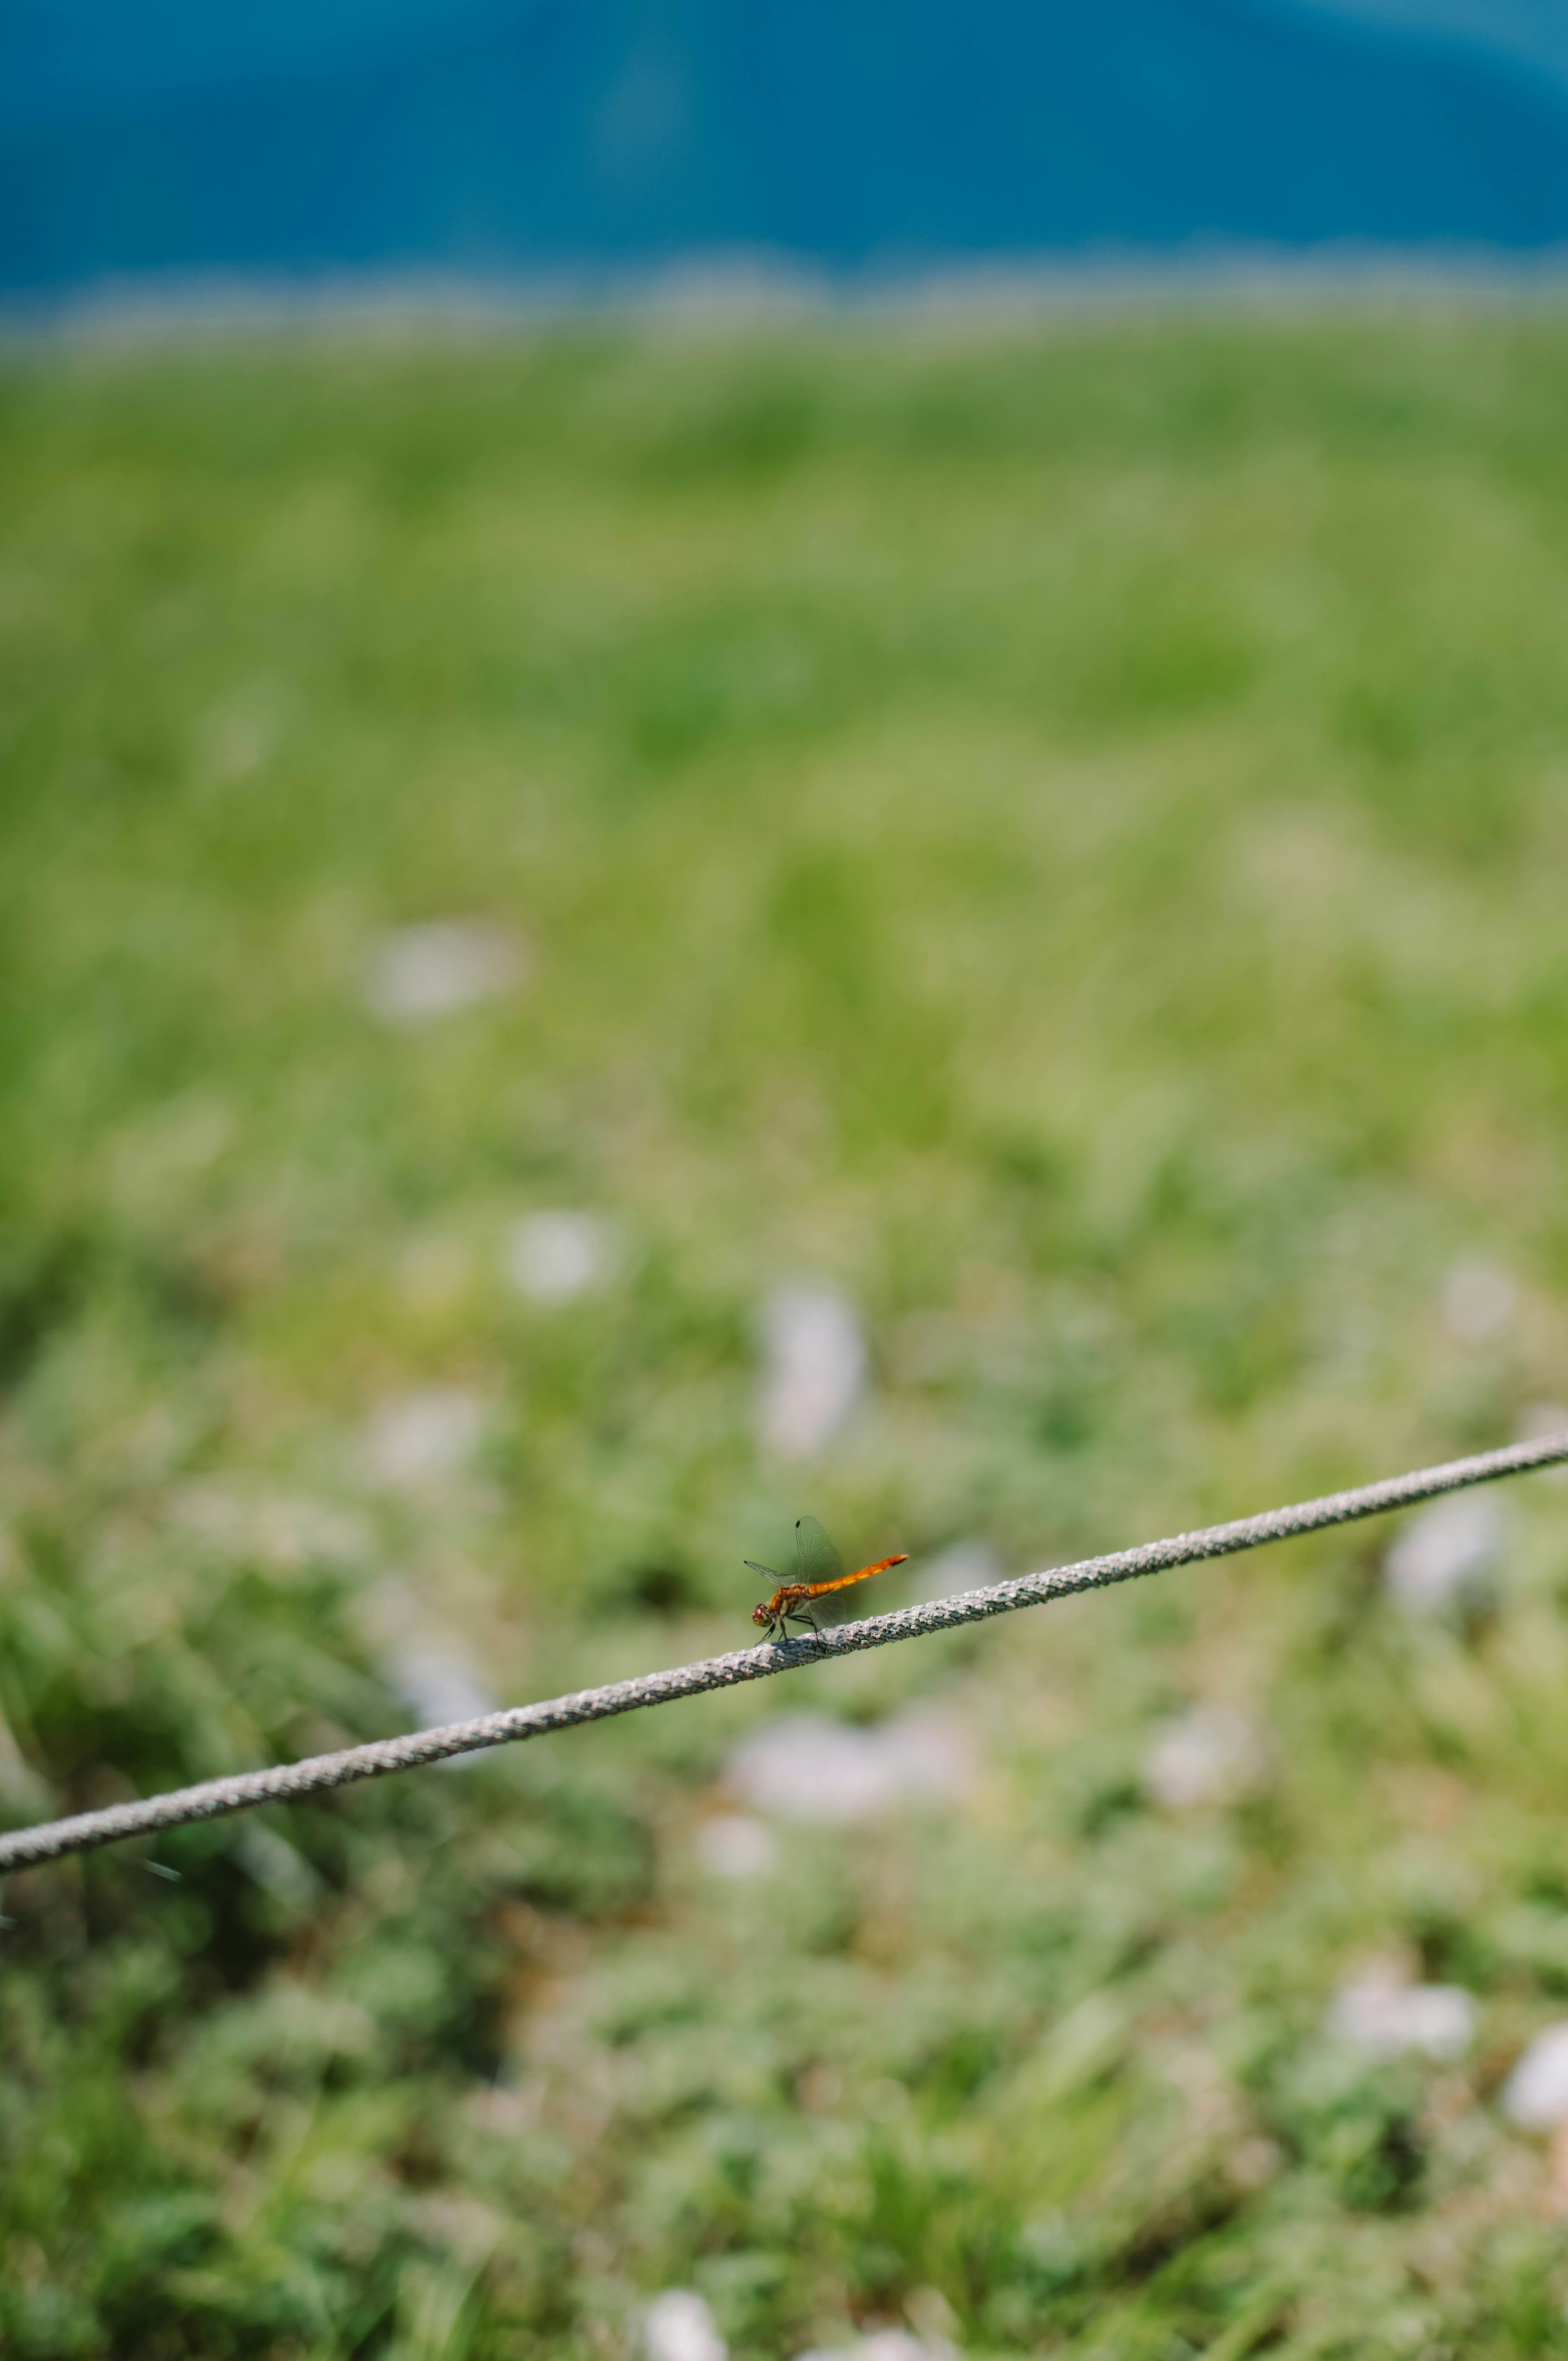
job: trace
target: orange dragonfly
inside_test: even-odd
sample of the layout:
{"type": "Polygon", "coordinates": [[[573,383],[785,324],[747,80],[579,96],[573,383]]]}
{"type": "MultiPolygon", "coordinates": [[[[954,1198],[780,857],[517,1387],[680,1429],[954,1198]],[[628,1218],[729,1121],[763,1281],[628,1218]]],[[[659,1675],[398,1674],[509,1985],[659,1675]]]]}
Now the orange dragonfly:
{"type": "Polygon", "coordinates": [[[785,1583],[774,1570],[748,1560],[744,1564],[777,1586],[769,1599],[754,1608],[752,1621],[765,1630],[769,1638],[787,1638],[786,1623],[792,1620],[819,1631],[810,1603],[831,1592],[844,1588],[905,1561],[908,1554],[899,1554],[846,1573],[841,1556],[817,1519],[807,1516],[795,1521],[796,1580],[785,1583]]]}

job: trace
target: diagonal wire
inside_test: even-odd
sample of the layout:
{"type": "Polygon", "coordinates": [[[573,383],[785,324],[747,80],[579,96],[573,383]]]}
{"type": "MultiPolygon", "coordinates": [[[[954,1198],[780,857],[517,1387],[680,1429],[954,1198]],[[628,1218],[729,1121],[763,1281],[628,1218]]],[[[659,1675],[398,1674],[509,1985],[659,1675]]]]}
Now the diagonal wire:
{"type": "Polygon", "coordinates": [[[975,1622],[1030,1606],[1402,1508],[1447,1492],[1568,1461],[1568,1433],[1534,1440],[1240,1520],[779,1642],[765,1643],[710,1659],[454,1724],[241,1773],[0,1836],[0,1874],[142,1834],[240,1811],[768,1676],[834,1657],[975,1622]]]}

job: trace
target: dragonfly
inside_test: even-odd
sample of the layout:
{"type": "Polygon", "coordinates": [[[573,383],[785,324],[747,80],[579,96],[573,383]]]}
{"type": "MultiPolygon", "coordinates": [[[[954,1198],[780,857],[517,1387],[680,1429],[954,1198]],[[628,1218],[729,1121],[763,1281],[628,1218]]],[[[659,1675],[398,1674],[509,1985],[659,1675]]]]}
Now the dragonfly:
{"type": "Polygon", "coordinates": [[[850,1586],[906,1561],[907,1554],[899,1554],[846,1573],[841,1556],[817,1519],[804,1515],[795,1524],[796,1579],[786,1581],[774,1570],[746,1559],[743,1564],[776,1586],[770,1598],[754,1609],[752,1621],[766,1631],[769,1639],[789,1637],[785,1626],[791,1620],[819,1631],[811,1604],[825,1595],[850,1586]]]}

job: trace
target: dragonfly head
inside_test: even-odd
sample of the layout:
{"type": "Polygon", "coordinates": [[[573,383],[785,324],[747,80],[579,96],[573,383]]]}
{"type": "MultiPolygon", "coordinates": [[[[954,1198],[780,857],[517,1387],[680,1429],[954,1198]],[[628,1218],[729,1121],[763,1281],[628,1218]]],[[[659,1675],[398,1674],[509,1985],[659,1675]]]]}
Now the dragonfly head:
{"type": "Polygon", "coordinates": [[[760,1627],[771,1628],[773,1619],[768,1607],[764,1604],[760,1604],[754,1609],[751,1620],[760,1627]]]}

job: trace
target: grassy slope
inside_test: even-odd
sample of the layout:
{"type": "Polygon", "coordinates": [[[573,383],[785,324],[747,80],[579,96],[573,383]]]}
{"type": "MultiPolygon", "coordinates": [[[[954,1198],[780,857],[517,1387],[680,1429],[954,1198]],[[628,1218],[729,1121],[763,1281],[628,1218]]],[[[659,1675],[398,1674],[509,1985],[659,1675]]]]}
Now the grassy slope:
{"type": "MultiPolygon", "coordinates": [[[[1552,324],[1147,324],[1027,337],[567,338],[489,349],[134,359],[14,368],[4,388],[0,1269],[0,1677],[13,1821],[399,1724],[370,1631],[388,1565],[521,1697],[743,1641],[742,1555],[806,1504],[854,1543],[926,1552],[969,1534],[1028,1566],[1492,1442],[1565,1385],[1567,334],[1552,324]],[[873,1408],[807,1479],[760,1464],[751,1437],[755,1304],[798,1268],[832,1275],[866,1307],[878,1364],[873,1408]],[[411,1036],[364,1015],[358,977],[380,928],[455,910],[522,925],[537,954],[530,990],[411,1036]],[[467,1385],[493,1404],[481,1476],[403,1502],[367,1490],[356,1438],[378,1399],[428,1381],[467,1385]],[[569,1312],[529,1310],[497,1278],[507,1223],[553,1203],[606,1210],[628,1242],[616,1286],[569,1312]],[[1478,1254],[1518,1273],[1519,1318],[1465,1346],[1437,1318],[1442,1273],[1478,1254]]],[[[1479,1632],[1412,1634],[1380,1602],[1370,1531],[730,1697],[163,1844],[175,1884],[125,1850],[12,1883],[6,1897],[0,2334],[18,2356],[619,2355],[640,2296],[695,2282],[743,2356],[790,2355],[859,2321],[954,2317],[971,2353],[1539,2353],[1568,2348],[1549,2162],[1499,2124],[1497,2081],[1568,1988],[1563,1493],[1520,1488],[1504,1613],[1479,1632]],[[737,1731],[792,1703],[871,1719],[912,1697],[941,1699],[983,1736],[986,1776],[963,1815],[871,1830],[786,1830],[772,1878],[718,1887],[697,1872],[693,1834],[737,1731]],[[1361,1958],[1400,1948],[1482,2002],[1469,2070],[1350,2066],[1320,2033],[1327,1998],[1361,1958]],[[1191,1699],[1244,1705],[1273,1733],[1269,1784],[1245,1806],[1161,1817],[1140,1799],[1150,1730],[1191,1699]]]]}

